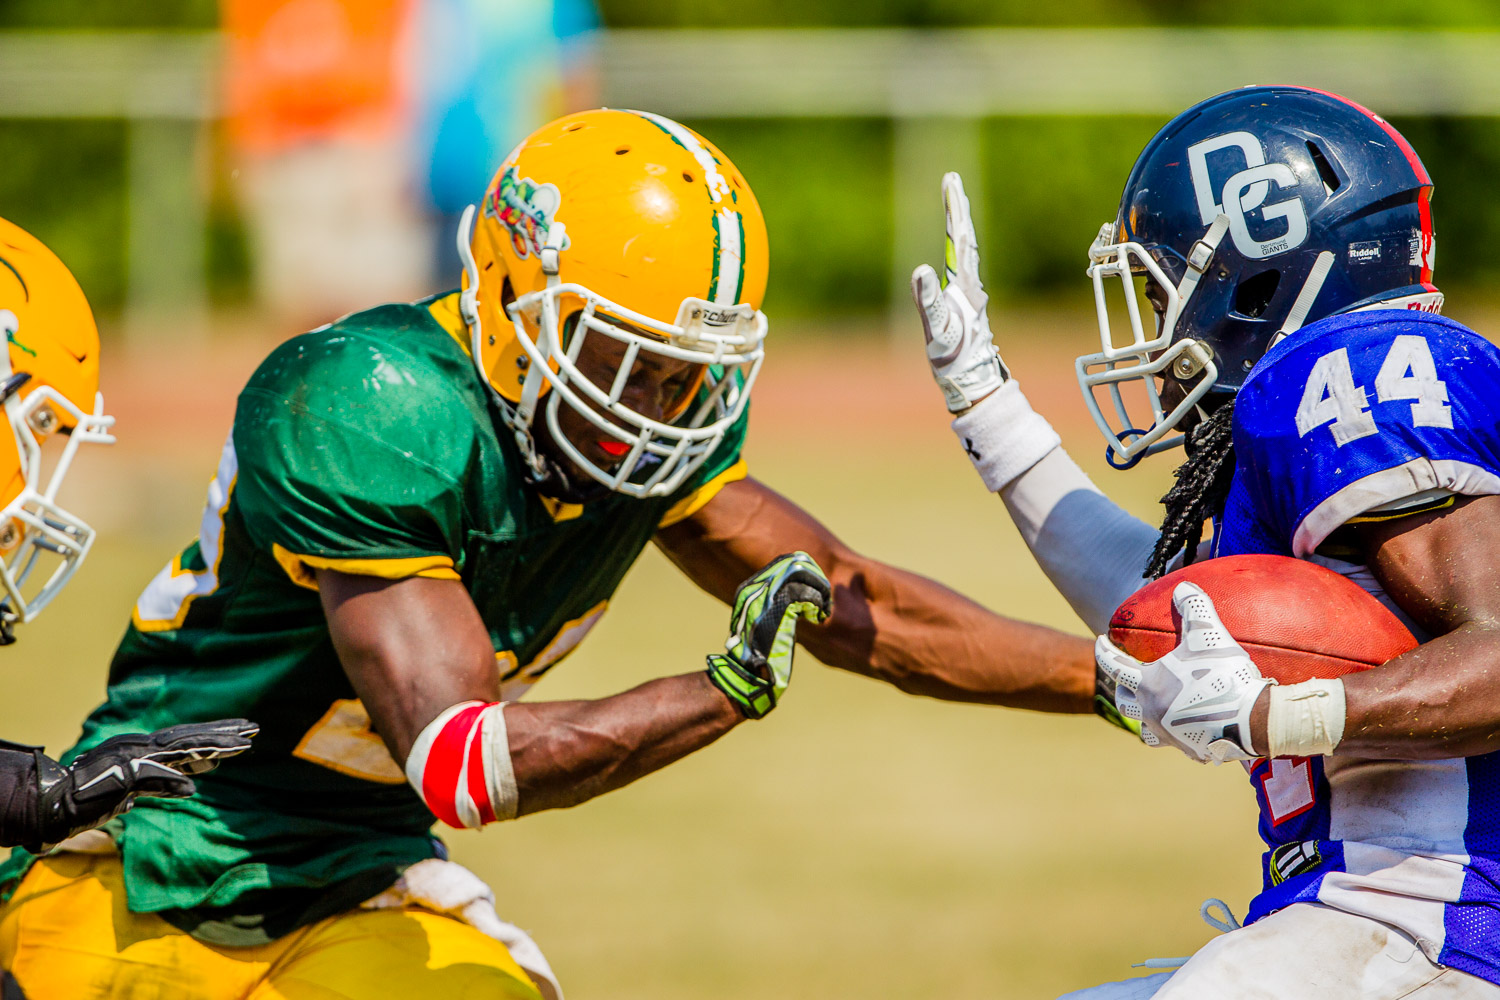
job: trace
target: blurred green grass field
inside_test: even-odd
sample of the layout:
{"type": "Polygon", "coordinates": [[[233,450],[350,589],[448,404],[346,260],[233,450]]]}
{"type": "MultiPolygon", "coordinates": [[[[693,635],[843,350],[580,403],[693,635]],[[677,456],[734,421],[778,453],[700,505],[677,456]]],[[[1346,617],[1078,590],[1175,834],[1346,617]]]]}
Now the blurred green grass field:
{"type": "MultiPolygon", "coordinates": [[[[501,915],[532,931],[574,999],[857,997],[1044,998],[1107,979],[1128,977],[1145,957],[1189,954],[1212,934],[1196,916],[1205,896],[1223,896],[1239,913],[1259,882],[1253,799],[1242,769],[1197,767],[1171,751],[1151,751],[1091,718],[1063,718],[927,701],[822,666],[803,652],[788,700],[773,716],[636,785],[578,808],[448,837],[456,857],[494,885],[501,915]]],[[[753,474],[799,501],[859,550],[940,579],[1000,612],[1077,631],[1082,629],[1036,568],[997,500],[984,491],[955,443],[915,342],[779,332],[756,401],[748,456],[753,474]]],[[[198,355],[105,357],[105,399],[119,418],[119,445],[81,460],[67,498],[102,531],[100,543],[69,591],[3,655],[9,695],[0,706],[0,736],[64,748],[102,692],[105,667],[139,589],[193,533],[238,386],[272,338],[261,332],[198,355]]],[[[653,676],[695,669],[722,640],[726,609],[693,588],[653,549],[633,569],[597,631],[532,697],[590,697],[612,693],[653,676]]],[[[1149,519],[1171,467],[1158,459],[1128,477],[1103,470],[1096,432],[1084,425],[1070,360],[1091,341],[1089,316],[1007,316],[1039,348],[1010,350],[1011,366],[1098,482],[1149,519]]]]}

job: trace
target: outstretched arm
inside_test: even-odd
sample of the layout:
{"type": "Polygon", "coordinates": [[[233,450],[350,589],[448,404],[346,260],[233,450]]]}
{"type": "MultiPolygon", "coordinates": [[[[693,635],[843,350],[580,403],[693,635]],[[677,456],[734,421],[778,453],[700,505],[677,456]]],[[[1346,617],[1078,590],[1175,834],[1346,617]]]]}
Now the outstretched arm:
{"type": "Polygon", "coordinates": [[[81,753],[65,766],[45,755],[40,748],[0,741],[0,847],[20,846],[37,855],[76,834],[101,825],[130,808],[137,797],[185,798],[196,791],[191,776],[213,770],[220,760],[246,752],[259,727],[245,719],[231,719],[205,723],[183,723],[153,733],[118,734],[81,753]]]}
{"type": "Polygon", "coordinates": [[[998,493],[1040,567],[1082,620],[1097,634],[1106,631],[1113,611],[1145,582],[1142,577],[1159,532],[1133,516],[1105,496],[1062,448],[1057,434],[1043,416],[1035,413],[998,353],[987,317],[987,297],[980,278],[977,239],[969,204],[959,175],[950,172],[943,180],[947,248],[944,281],[926,264],[913,272],[912,287],[923,329],[928,361],[953,417],[952,427],[964,452],[989,490],[998,493]]]}
{"type": "Polygon", "coordinates": [[[789,682],[796,623],[826,616],[829,597],[828,581],[804,553],[776,558],[746,581],[737,597],[731,635],[723,651],[709,656],[706,671],[658,679],[609,698],[520,704],[500,702],[499,674],[490,638],[467,592],[458,581],[415,578],[394,581],[319,569],[317,578],[332,640],[346,672],[384,742],[433,813],[454,827],[471,827],[544,809],[571,806],[625,785],[716,740],[745,718],[760,718],[773,709],[789,682]]]}
{"type": "Polygon", "coordinates": [[[798,640],[826,664],[889,682],[903,691],[954,701],[979,702],[1056,712],[1088,713],[1095,686],[1091,642],[1047,628],[1001,617],[934,581],[856,554],[809,514],[753,478],[730,483],[693,516],[657,533],[658,547],[705,591],[727,601],[739,579],[777,553],[796,548],[808,552],[825,570],[834,587],[833,613],[827,624],[800,630],[798,640]]]}
{"type": "MultiPolygon", "coordinates": [[[[1101,492],[1060,445],[998,490],[1006,508],[1041,569],[1091,631],[1100,634],[1108,631],[1111,616],[1122,603],[1148,582],[1142,576],[1160,531],[1129,513],[1101,492]]],[[[982,411],[968,419],[985,419],[982,411]]]]}
{"type": "MultiPolygon", "coordinates": [[[[499,675],[490,638],[470,598],[459,582],[418,578],[392,581],[319,569],[318,584],[333,641],[352,684],[395,760],[405,766],[420,735],[441,715],[462,704],[483,708],[499,701],[499,675]]],[[[474,725],[474,739],[503,735],[502,749],[509,762],[512,785],[491,789],[500,800],[509,792],[512,802],[489,801],[490,819],[573,805],[625,785],[716,740],[745,718],[702,671],[654,680],[604,699],[510,704],[474,725]]],[[[428,802],[445,821],[443,804],[428,802]]]]}

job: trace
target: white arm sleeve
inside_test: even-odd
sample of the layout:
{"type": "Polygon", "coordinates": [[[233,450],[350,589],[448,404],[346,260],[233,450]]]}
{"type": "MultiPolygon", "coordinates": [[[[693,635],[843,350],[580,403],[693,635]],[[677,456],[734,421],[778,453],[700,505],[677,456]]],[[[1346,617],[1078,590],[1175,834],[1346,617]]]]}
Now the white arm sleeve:
{"type": "Polygon", "coordinates": [[[1104,495],[1066,452],[1059,446],[999,492],[1009,513],[1041,568],[1074,610],[1095,634],[1106,634],[1113,611],[1147,582],[1142,574],[1159,535],[1158,530],[1130,514],[1104,495]]]}
{"type": "Polygon", "coordinates": [[[988,487],[999,494],[1041,568],[1087,626],[1097,634],[1105,633],[1114,610],[1146,582],[1141,576],[1160,532],[1108,499],[1061,447],[1056,433],[1043,417],[1033,411],[1013,380],[953,421],[953,429],[988,487]]]}

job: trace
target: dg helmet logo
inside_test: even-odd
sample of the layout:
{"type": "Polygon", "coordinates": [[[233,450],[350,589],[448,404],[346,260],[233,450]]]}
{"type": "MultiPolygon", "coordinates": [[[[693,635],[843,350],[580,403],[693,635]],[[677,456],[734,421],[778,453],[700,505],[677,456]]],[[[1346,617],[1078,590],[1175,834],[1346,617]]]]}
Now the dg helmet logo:
{"type": "Polygon", "coordinates": [[[1308,236],[1307,216],[1302,201],[1295,197],[1268,205],[1264,204],[1273,184],[1278,188],[1295,188],[1299,182],[1290,167],[1281,163],[1267,163],[1264,147],[1254,134],[1243,130],[1208,138],[1189,147],[1187,153],[1198,208],[1203,225],[1208,226],[1222,213],[1228,218],[1230,235],[1237,250],[1247,258],[1262,259],[1292,250],[1301,245],[1308,236]],[[1253,235],[1246,215],[1258,209],[1261,217],[1253,235]],[[1225,169],[1236,165],[1241,157],[1245,167],[1225,175],[1225,169]],[[1215,170],[1224,179],[1217,188],[1213,181],[1215,170]],[[1275,226],[1276,220],[1284,220],[1284,228],[1275,226]],[[1256,240],[1256,234],[1267,238],[1256,240]]]}

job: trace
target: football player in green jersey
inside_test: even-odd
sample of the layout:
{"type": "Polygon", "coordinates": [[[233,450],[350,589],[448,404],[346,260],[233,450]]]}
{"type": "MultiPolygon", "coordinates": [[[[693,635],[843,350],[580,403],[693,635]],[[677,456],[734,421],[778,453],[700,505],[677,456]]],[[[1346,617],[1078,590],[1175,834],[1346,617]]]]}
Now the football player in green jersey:
{"type": "Polygon", "coordinates": [[[144,803],[118,825],[116,854],[12,859],[10,901],[0,913],[0,958],[32,1000],[149,994],[224,997],[555,996],[557,984],[533,943],[496,917],[487,887],[443,858],[432,821],[465,828],[583,802],[664,766],[773,709],[789,681],[794,636],[825,662],[935,697],[1088,712],[1095,674],[1090,643],[1000,618],[933,582],[853,554],[808,514],[749,476],[740,454],[765,334],[766,231],[754,194],[726,157],[694,132],[653,114],[596,110],[545,126],[510,154],[459,237],[466,266],[461,292],[354,314],[277,348],[244,387],[196,540],[146,587],[112,665],[108,700],[87,720],[81,750],[122,730],[240,712],[262,721],[256,752],[201,781],[198,798],[144,803]],[[705,669],[658,679],[598,701],[515,700],[582,640],[645,545],[654,541],[696,584],[733,605],[730,639],[705,669]]]}
{"type": "MultiPolygon", "coordinates": [[[[57,494],[81,444],[110,442],[111,417],[104,415],[98,389],[98,333],[84,293],[63,263],[36,237],[0,218],[0,327],[6,339],[0,354],[0,646],[14,642],[14,628],[33,620],[79,569],[93,541],[93,529],[57,502],[57,494]],[[44,463],[44,449],[54,442],[59,453],[44,463]]],[[[242,720],[175,726],[152,734],[121,732],[63,766],[35,747],[0,741],[0,846],[24,845],[36,852],[100,824],[128,808],[136,796],[180,797],[193,793],[192,774],[212,768],[219,758],[245,750],[254,727],[242,720]]]]}

